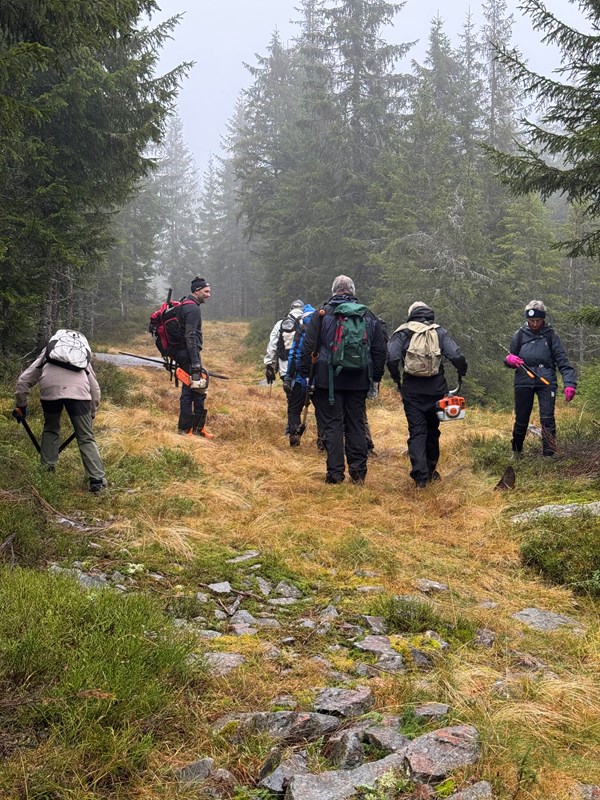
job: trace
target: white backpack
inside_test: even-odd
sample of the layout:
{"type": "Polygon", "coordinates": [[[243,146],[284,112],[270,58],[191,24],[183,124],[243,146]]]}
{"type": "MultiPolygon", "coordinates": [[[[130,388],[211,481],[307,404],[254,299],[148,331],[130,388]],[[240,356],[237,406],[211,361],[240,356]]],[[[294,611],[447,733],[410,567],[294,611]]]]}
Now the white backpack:
{"type": "Polygon", "coordinates": [[[440,369],[442,357],[437,331],[438,325],[434,323],[430,324],[414,321],[401,325],[397,330],[407,330],[413,332],[404,359],[404,371],[410,375],[420,377],[430,377],[438,374],[440,369]]]}
{"type": "Polygon", "coordinates": [[[86,370],[90,364],[92,353],[88,342],[85,336],[77,331],[66,329],[60,329],[51,337],[46,348],[45,361],[64,368],[77,371],[86,370]]]}

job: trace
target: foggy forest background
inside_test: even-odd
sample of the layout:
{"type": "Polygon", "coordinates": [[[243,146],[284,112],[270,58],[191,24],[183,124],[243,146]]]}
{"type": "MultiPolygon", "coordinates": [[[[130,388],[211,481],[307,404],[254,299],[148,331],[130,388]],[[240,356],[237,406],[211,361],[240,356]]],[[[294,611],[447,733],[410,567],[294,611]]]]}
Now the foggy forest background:
{"type": "MultiPolygon", "coordinates": [[[[408,305],[415,299],[427,300],[461,345],[471,363],[470,396],[483,398],[501,379],[502,344],[521,322],[524,303],[543,298],[575,364],[592,365],[599,352],[594,312],[580,309],[600,305],[593,182],[597,185],[598,125],[588,124],[598,105],[596,90],[600,45],[593,36],[560,28],[535,0],[525,2],[533,26],[550,26],[568,69],[543,82],[526,70],[527,54],[513,54],[512,19],[503,0],[483,2],[481,27],[466,16],[457,46],[450,41],[441,18],[431,21],[425,59],[401,73],[411,47],[387,44],[382,33],[392,19],[401,30],[401,5],[377,0],[298,0],[296,39],[284,44],[275,32],[249,71],[250,80],[223,135],[223,156],[212,158],[203,175],[199,175],[175,109],[178,89],[192,65],[184,64],[164,76],[155,74],[161,48],[179,21],[175,18],[153,28],[147,21],[158,7],[153,1],[125,0],[74,14],[75,0],[65,0],[50,19],[37,3],[1,4],[0,19],[0,351],[5,360],[26,354],[60,325],[79,328],[96,341],[116,330],[123,337],[144,331],[148,311],[170,285],[176,298],[188,292],[190,276],[201,274],[211,282],[213,296],[205,308],[207,318],[275,321],[297,296],[315,305],[327,299],[333,275],[347,273],[356,281],[358,297],[394,327],[404,321],[408,305]]],[[[581,3],[593,24],[600,18],[592,2],[581,3]]]]}

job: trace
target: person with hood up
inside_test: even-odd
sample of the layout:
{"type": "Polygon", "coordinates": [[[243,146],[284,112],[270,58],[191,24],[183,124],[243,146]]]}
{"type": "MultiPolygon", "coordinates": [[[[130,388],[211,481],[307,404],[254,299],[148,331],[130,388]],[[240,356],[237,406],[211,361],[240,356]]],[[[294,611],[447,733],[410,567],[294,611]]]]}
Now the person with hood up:
{"type": "Polygon", "coordinates": [[[556,393],[558,388],[556,370],[560,370],[564,385],[564,395],[566,402],[570,402],[576,394],[576,376],[558,335],[546,321],[546,307],[542,301],[534,300],[525,306],[525,324],[512,335],[509,354],[505,359],[506,366],[515,370],[514,386],[515,406],[515,419],[512,436],[512,450],[515,458],[521,457],[535,396],[537,394],[542,432],[542,447],[544,456],[553,456],[556,451],[556,425],[554,413],[556,393]]]}
{"type": "Polygon", "coordinates": [[[301,439],[300,428],[302,410],[305,402],[308,389],[308,380],[300,375],[300,357],[305,334],[315,308],[308,304],[304,306],[299,328],[296,332],[289,353],[287,369],[283,382],[283,387],[287,396],[288,412],[288,423],[287,428],[290,446],[294,447],[299,446],[301,439]]]}
{"type": "Polygon", "coordinates": [[[379,320],[371,311],[357,301],[354,283],[348,276],[340,275],[333,281],[331,298],[313,314],[305,335],[300,358],[300,373],[305,379],[311,375],[311,354],[318,353],[313,376],[313,399],[319,432],[327,453],[326,483],[339,484],[345,479],[345,458],[351,479],[354,483],[363,484],[367,473],[367,442],[364,422],[367,393],[376,396],[384,373],[386,352],[385,341],[379,320]],[[363,350],[357,354],[361,357],[355,368],[334,366],[339,337],[344,335],[345,318],[354,317],[358,329],[364,329],[363,350]],[[361,367],[363,354],[367,363],[361,367]]]}
{"type": "Polygon", "coordinates": [[[278,371],[283,381],[287,373],[289,353],[296,333],[300,326],[300,320],[304,312],[305,304],[299,299],[292,302],[288,314],[276,322],[272,329],[263,362],[265,366],[265,377],[268,384],[272,384],[275,380],[278,371]]]}
{"type": "Polygon", "coordinates": [[[445,329],[434,323],[434,311],[422,301],[416,301],[409,307],[407,322],[399,327],[391,336],[388,345],[388,368],[401,393],[409,430],[408,451],[411,464],[410,475],[418,489],[424,489],[429,482],[441,479],[436,467],[440,456],[439,439],[440,435],[436,404],[449,392],[442,361],[444,357],[453,364],[461,377],[467,373],[467,362],[459,347],[445,329]]]}

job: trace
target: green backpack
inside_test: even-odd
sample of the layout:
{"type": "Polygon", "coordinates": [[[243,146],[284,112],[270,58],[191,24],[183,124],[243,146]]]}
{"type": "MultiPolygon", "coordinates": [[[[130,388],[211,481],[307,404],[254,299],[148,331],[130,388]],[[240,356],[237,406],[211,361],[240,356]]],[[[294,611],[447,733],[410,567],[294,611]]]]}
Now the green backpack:
{"type": "Polygon", "coordinates": [[[370,347],[368,332],[368,327],[365,317],[368,310],[366,306],[357,303],[345,302],[335,307],[334,313],[336,324],[333,340],[330,344],[329,365],[329,403],[334,404],[334,376],[338,376],[342,369],[357,371],[358,370],[368,369],[370,385],[372,383],[371,370],[370,347]]]}

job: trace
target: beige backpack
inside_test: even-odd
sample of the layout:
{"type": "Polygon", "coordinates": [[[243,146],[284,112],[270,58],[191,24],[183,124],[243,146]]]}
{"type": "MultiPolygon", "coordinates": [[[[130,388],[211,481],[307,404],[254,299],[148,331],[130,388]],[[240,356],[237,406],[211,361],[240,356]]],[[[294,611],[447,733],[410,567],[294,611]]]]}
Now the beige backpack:
{"type": "Polygon", "coordinates": [[[442,357],[437,330],[440,326],[434,323],[430,324],[413,321],[400,326],[396,331],[407,330],[413,332],[404,359],[404,371],[410,375],[420,377],[430,377],[438,374],[440,369],[442,357]]]}

